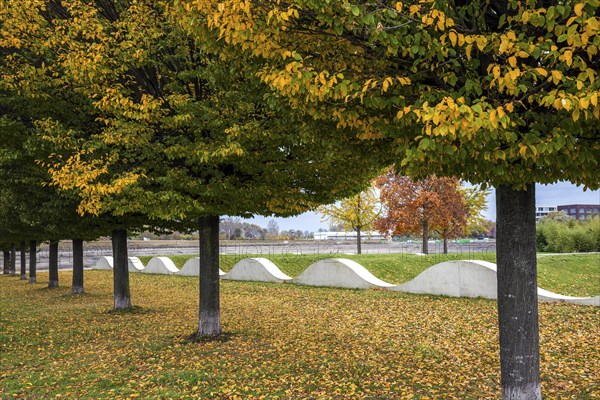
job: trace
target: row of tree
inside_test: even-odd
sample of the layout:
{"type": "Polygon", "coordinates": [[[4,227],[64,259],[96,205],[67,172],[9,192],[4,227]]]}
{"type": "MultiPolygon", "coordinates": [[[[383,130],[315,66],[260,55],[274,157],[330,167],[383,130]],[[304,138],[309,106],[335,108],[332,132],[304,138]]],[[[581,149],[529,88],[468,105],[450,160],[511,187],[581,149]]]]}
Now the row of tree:
{"type": "Polygon", "coordinates": [[[340,141],[333,121],[324,124],[291,110],[287,102],[268,97],[269,88],[256,77],[258,63],[223,46],[215,32],[189,33],[169,2],[37,1],[25,4],[10,1],[0,4],[0,70],[0,124],[3,137],[0,152],[2,241],[9,247],[24,240],[48,241],[92,239],[110,233],[112,237],[114,264],[114,309],[131,308],[127,259],[127,232],[143,230],[168,231],[200,230],[201,287],[198,337],[220,335],[218,256],[220,215],[293,215],[360,190],[379,168],[392,160],[383,150],[382,143],[372,143],[372,150],[383,156],[364,159],[359,137],[340,141]],[[347,171],[347,179],[336,179],[336,171],[347,171]]]}
{"type": "Polygon", "coordinates": [[[220,333],[218,306],[218,221],[220,215],[276,214],[290,215],[358,193],[380,169],[395,162],[396,173],[420,179],[451,176],[496,187],[499,337],[503,398],[541,398],[535,245],[535,182],[548,183],[563,179],[597,189],[600,148],[599,66],[600,20],[598,0],[444,2],[319,1],[173,0],[110,1],[6,0],[0,4],[0,95],[2,238],[6,244],[90,235],[89,224],[112,231],[115,245],[115,278],[126,270],[126,255],[121,246],[128,230],[144,225],[171,230],[173,225],[200,226],[201,285],[199,335],[220,333]],[[80,217],[76,210],[94,217],[80,217]]]}

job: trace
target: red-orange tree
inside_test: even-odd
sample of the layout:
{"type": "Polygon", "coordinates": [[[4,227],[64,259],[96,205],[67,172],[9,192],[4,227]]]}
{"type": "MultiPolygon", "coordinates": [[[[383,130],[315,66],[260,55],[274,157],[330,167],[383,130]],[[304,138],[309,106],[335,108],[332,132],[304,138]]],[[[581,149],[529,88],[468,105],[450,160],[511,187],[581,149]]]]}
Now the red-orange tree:
{"type": "Polygon", "coordinates": [[[414,180],[408,176],[397,176],[392,168],[386,174],[381,176],[376,180],[376,184],[380,191],[380,200],[384,207],[384,214],[375,221],[375,228],[389,236],[411,233],[416,234],[422,234],[422,252],[428,255],[428,242],[430,229],[438,232],[444,240],[444,249],[447,253],[447,239],[453,236],[461,234],[466,226],[469,212],[460,188],[460,184],[457,178],[432,176],[419,180],[414,180]]]}

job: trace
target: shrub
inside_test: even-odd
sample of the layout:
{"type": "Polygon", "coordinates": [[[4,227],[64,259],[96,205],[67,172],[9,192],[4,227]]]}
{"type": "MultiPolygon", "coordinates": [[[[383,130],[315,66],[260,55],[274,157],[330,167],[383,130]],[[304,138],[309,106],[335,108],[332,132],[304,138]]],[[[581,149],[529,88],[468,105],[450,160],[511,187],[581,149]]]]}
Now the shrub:
{"type": "Polygon", "coordinates": [[[537,251],[566,253],[569,252],[593,252],[600,251],[600,219],[597,217],[591,220],[585,221],[578,221],[572,220],[562,221],[550,219],[542,219],[538,224],[536,231],[537,251]]]}

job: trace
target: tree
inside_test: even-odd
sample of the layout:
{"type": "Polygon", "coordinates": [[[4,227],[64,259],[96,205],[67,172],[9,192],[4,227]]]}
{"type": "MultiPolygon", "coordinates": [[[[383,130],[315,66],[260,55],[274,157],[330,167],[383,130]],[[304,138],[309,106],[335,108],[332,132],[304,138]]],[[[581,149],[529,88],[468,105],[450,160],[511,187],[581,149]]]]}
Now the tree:
{"type": "Polygon", "coordinates": [[[391,137],[395,139],[391,152],[397,156],[396,171],[418,179],[431,175],[458,177],[466,181],[496,186],[497,221],[498,302],[502,396],[506,399],[541,399],[535,245],[535,182],[548,183],[565,180],[594,189],[600,186],[596,173],[600,156],[599,62],[600,28],[597,0],[529,2],[494,0],[483,2],[397,2],[393,4],[375,1],[335,2],[326,4],[311,0],[249,4],[234,0],[216,2],[177,0],[183,22],[193,31],[199,29],[189,22],[203,15],[211,28],[219,31],[224,41],[264,61],[261,78],[293,105],[322,120],[334,118],[340,126],[361,127],[364,138],[391,137]]]}
{"type": "Polygon", "coordinates": [[[268,235],[272,237],[273,238],[277,238],[279,235],[279,226],[277,222],[273,219],[272,219],[268,221],[267,229],[268,235]]]}
{"type": "Polygon", "coordinates": [[[374,189],[371,187],[351,197],[341,200],[339,203],[321,206],[316,210],[323,215],[322,221],[329,221],[330,224],[342,225],[345,230],[351,230],[357,232],[357,254],[362,254],[361,245],[361,232],[368,230],[372,230],[374,222],[379,215],[378,200],[374,189]]]}
{"type": "Polygon", "coordinates": [[[567,222],[573,220],[573,216],[572,218],[565,210],[560,210],[562,211],[553,211],[542,217],[539,222],[544,222],[550,220],[560,222],[567,222]]]}
{"type": "Polygon", "coordinates": [[[490,190],[475,186],[466,186],[462,185],[459,189],[462,194],[467,212],[467,224],[464,232],[467,234],[477,231],[484,231],[486,234],[490,229],[490,223],[483,217],[482,212],[487,209],[487,197],[490,192],[490,190]]]}
{"type": "Polygon", "coordinates": [[[422,253],[428,254],[428,242],[431,230],[437,230],[444,240],[444,252],[447,253],[447,238],[462,234],[467,222],[468,210],[457,178],[432,177],[416,181],[407,176],[397,176],[392,168],[388,173],[377,178],[376,184],[380,192],[380,198],[385,210],[384,215],[375,221],[375,228],[382,232],[386,232],[388,236],[407,234],[422,234],[422,253]]]}

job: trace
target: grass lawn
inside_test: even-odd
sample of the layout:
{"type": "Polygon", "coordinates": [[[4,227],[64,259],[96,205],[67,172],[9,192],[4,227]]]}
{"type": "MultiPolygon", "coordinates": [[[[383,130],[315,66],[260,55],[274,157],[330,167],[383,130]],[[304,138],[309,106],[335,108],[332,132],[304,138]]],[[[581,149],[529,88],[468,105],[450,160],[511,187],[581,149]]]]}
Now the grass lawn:
{"type": "MultiPolygon", "coordinates": [[[[198,279],[194,277],[130,274],[132,301],[137,307],[132,312],[108,313],[112,306],[112,273],[108,271],[85,271],[86,295],[70,295],[70,272],[60,272],[61,288],[47,289],[47,273],[38,273],[39,284],[30,284],[13,276],[0,276],[0,398],[5,399],[91,398],[114,399],[136,398],[163,399],[347,398],[394,399],[499,399],[499,366],[495,302],[490,300],[436,297],[375,290],[352,290],[306,287],[290,285],[225,281],[221,283],[222,322],[226,334],[221,341],[190,343],[185,338],[197,328],[198,279]]],[[[554,399],[600,399],[600,371],[599,308],[558,304],[540,304],[541,371],[544,396],[554,399]]]]}
{"type": "MultiPolygon", "coordinates": [[[[581,297],[600,295],[600,254],[558,255],[548,255],[538,258],[538,286],[560,294],[581,297]]],[[[473,253],[469,254],[459,254],[419,256],[411,254],[374,254],[352,255],[332,255],[336,258],[346,258],[356,261],[380,279],[395,284],[400,284],[410,280],[429,267],[441,262],[451,260],[474,259],[495,262],[495,253],[473,253]]],[[[283,272],[292,277],[300,275],[310,264],[321,259],[333,257],[329,255],[316,255],[273,254],[266,256],[261,256],[269,259],[277,265],[283,272]]],[[[227,273],[242,257],[233,255],[222,255],[220,259],[221,269],[227,273]]],[[[169,256],[180,269],[186,261],[195,256],[189,255],[169,256]]],[[[139,259],[146,265],[152,256],[143,256],[139,259]]]]}

